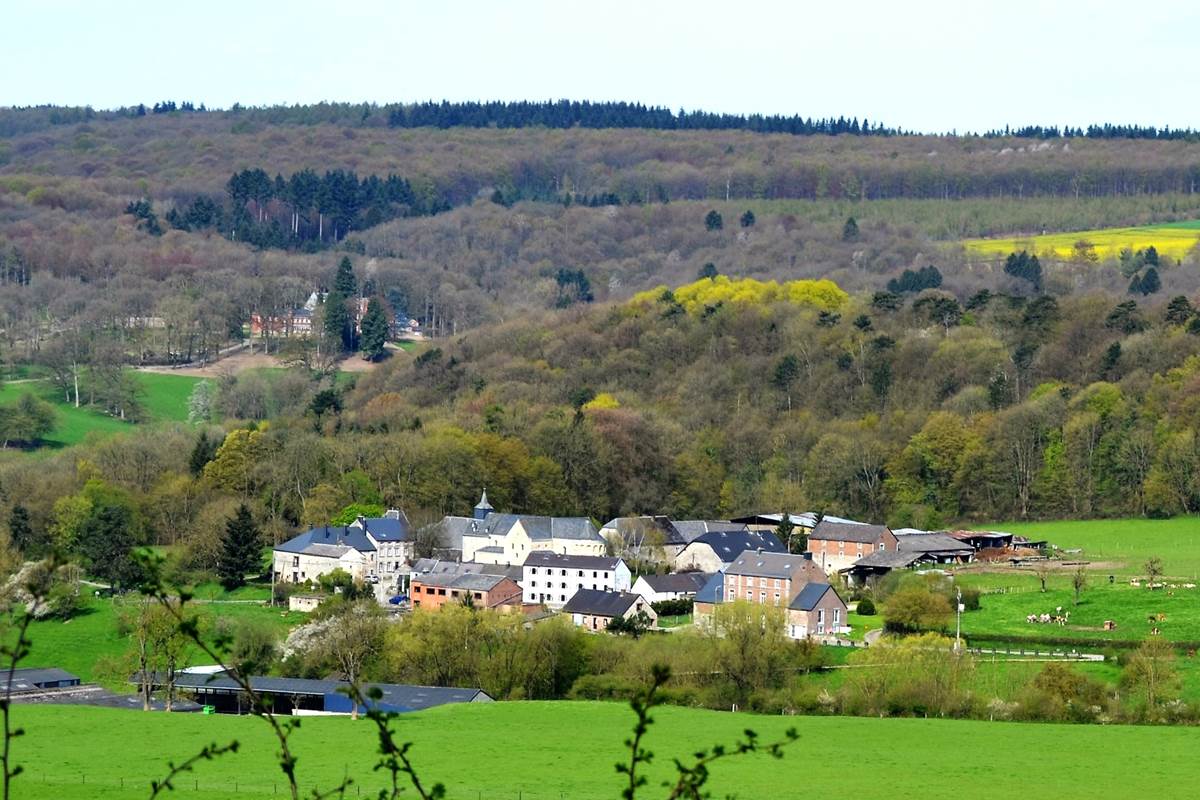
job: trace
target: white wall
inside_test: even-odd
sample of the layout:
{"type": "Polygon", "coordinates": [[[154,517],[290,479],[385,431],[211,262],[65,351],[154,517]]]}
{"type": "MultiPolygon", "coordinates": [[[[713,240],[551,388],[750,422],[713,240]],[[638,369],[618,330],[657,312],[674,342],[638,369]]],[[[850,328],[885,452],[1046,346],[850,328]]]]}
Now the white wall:
{"type": "Polygon", "coordinates": [[[558,567],[524,566],[522,579],[523,599],[524,603],[543,603],[551,608],[559,608],[580,589],[595,589],[605,591],[628,591],[631,587],[631,572],[622,560],[618,562],[614,570],[581,569],[577,567],[558,567]]]}

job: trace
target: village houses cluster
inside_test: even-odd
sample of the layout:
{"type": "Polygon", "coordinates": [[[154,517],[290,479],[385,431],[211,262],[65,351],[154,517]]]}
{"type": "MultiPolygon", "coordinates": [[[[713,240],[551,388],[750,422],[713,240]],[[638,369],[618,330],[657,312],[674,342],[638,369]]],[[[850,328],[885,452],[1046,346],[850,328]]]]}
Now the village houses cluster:
{"type": "MultiPolygon", "coordinates": [[[[897,569],[966,562],[1019,544],[1011,534],[993,532],[893,530],[885,526],[817,514],[761,514],[730,520],[673,520],[663,516],[621,517],[598,528],[586,517],[553,517],[502,513],[490,506],[485,489],[471,516],[448,516],[428,529],[415,529],[402,511],[394,509],[377,518],[359,517],[348,525],[314,527],[274,548],[272,574],[274,582],[312,587],[337,570],[373,587],[379,602],[405,608],[436,610],[450,603],[528,615],[564,614],[589,631],[603,631],[618,618],[655,628],[663,601],[692,601],[693,624],[707,626],[717,604],[741,601],[784,608],[787,635],[794,639],[836,640],[849,634],[848,607],[837,587],[858,587],[897,569]]],[[[289,598],[293,609],[312,610],[322,597],[299,590],[289,598]]]]}

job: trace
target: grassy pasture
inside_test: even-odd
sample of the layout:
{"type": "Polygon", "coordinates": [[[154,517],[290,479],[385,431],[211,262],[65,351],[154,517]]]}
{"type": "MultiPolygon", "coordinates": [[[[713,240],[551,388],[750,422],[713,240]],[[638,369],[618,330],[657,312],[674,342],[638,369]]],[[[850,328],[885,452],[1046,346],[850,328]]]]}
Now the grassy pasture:
{"type": "MultiPolygon", "coordinates": [[[[58,448],[79,443],[90,434],[108,435],[128,430],[132,423],[118,419],[86,406],[76,408],[47,381],[34,378],[24,382],[7,383],[0,388],[0,404],[14,403],[23,393],[32,393],[54,405],[58,416],[58,421],[45,443],[47,447],[58,448]]],[[[148,422],[173,422],[186,421],[188,412],[187,401],[198,379],[193,377],[139,372],[131,372],[135,379],[141,384],[143,391],[140,399],[145,409],[148,422]]]]}
{"type": "MultiPolygon", "coordinates": [[[[83,613],[67,621],[50,620],[35,622],[30,631],[33,646],[30,656],[21,665],[27,667],[60,667],[78,675],[86,681],[112,682],[101,672],[104,662],[120,658],[131,646],[131,642],[118,634],[117,623],[121,600],[90,599],[83,613]]],[[[256,619],[273,626],[281,639],[291,627],[305,620],[307,615],[251,603],[202,604],[195,606],[202,618],[211,619],[218,616],[225,621],[256,619]]],[[[255,599],[255,587],[244,589],[250,596],[241,599],[255,599]]],[[[208,663],[208,659],[200,658],[193,663],[208,663]]],[[[201,592],[198,597],[209,596],[201,592]]]]}
{"type": "Polygon", "coordinates": [[[1192,516],[1160,520],[1150,520],[1142,518],[1024,523],[1001,523],[987,527],[1022,534],[1034,539],[1044,539],[1064,549],[1083,549],[1083,558],[1108,564],[1101,569],[1125,576],[1142,574],[1145,561],[1152,556],[1161,557],[1167,576],[1196,581],[1200,576],[1200,518],[1192,516]]]}
{"type": "MultiPolygon", "coordinates": [[[[713,766],[713,796],[735,792],[741,797],[878,796],[885,785],[888,797],[933,800],[965,797],[1047,799],[1077,796],[1083,786],[1103,786],[1105,798],[1144,797],[1149,786],[1158,797],[1190,796],[1195,782],[1194,754],[1200,742],[1198,729],[1112,726],[1075,726],[911,719],[867,719],[828,717],[766,717],[678,708],[658,709],[645,744],[659,755],[651,765],[645,798],[662,796],[659,784],[671,775],[671,757],[720,742],[731,742],[748,726],[769,740],[794,725],[802,737],[781,762],[759,755],[733,759],[713,766]],[[847,753],[872,753],[870,768],[818,769],[816,765],[844,763],[847,753]]],[[[279,777],[266,724],[248,717],[182,715],[74,707],[18,706],[14,718],[28,733],[17,742],[16,759],[27,769],[14,788],[22,798],[145,798],[150,779],[164,774],[166,760],[180,761],[211,742],[241,741],[240,752],[198,766],[196,774],[183,777],[172,797],[217,799],[271,796],[279,777]]],[[[452,800],[519,797],[525,800],[607,800],[618,795],[621,785],[612,765],[626,757],[622,744],[632,726],[632,715],[624,704],[591,702],[524,702],[449,706],[405,716],[398,726],[401,740],[415,742],[410,754],[425,782],[443,781],[452,800]]],[[[294,739],[305,792],[315,783],[327,789],[348,773],[362,781],[362,796],[374,796],[384,779],[371,771],[375,739],[369,723],[341,718],[305,719],[294,739]]]]}
{"type": "Polygon", "coordinates": [[[1136,250],[1154,246],[1160,255],[1180,260],[1192,251],[1200,240],[1200,222],[1182,222],[1136,227],[1099,229],[1019,237],[966,239],[963,243],[969,253],[991,257],[1004,257],[1010,253],[1025,250],[1046,261],[1069,260],[1075,257],[1075,244],[1085,240],[1093,245],[1095,254],[1099,260],[1115,259],[1123,248],[1136,250]]]}

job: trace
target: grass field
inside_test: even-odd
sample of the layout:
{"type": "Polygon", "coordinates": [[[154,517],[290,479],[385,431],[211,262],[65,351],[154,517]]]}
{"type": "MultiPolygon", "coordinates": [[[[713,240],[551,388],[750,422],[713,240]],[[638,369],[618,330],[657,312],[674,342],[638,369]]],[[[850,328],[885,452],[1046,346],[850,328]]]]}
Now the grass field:
{"type": "Polygon", "coordinates": [[[1200,238],[1200,220],[1136,227],[1099,229],[1021,237],[966,239],[963,243],[969,252],[987,256],[1006,256],[1010,253],[1025,250],[1044,260],[1070,260],[1076,258],[1076,243],[1082,241],[1090,242],[1099,261],[1117,257],[1123,248],[1136,250],[1154,246],[1160,255],[1180,260],[1194,249],[1200,238]]]}
{"type": "MultiPolygon", "coordinates": [[[[47,381],[34,379],[27,382],[9,383],[0,388],[0,405],[14,402],[24,393],[31,392],[55,405],[58,416],[57,424],[45,442],[47,447],[56,448],[79,443],[92,433],[103,435],[129,430],[131,424],[87,407],[75,408],[47,381]]],[[[187,401],[195,385],[200,379],[186,376],[133,372],[133,376],[143,387],[141,398],[149,422],[186,421],[188,412],[187,401]]]]}
{"type": "MultiPolygon", "coordinates": [[[[59,667],[78,675],[86,681],[113,682],[99,668],[105,661],[119,658],[132,644],[116,632],[120,601],[93,599],[88,602],[85,612],[65,622],[56,620],[35,622],[30,631],[33,647],[30,656],[21,665],[25,667],[59,667]]],[[[307,615],[250,603],[230,603],[226,604],[202,604],[197,606],[201,615],[209,617],[218,615],[224,620],[256,619],[274,627],[281,639],[291,627],[307,619],[307,615]]],[[[207,659],[199,659],[196,663],[208,663],[207,659]]]]}
{"type": "Polygon", "coordinates": [[[1023,523],[999,523],[988,527],[995,530],[1004,530],[1028,536],[1033,539],[1045,539],[1063,549],[1083,549],[1083,556],[1094,561],[1110,562],[1112,572],[1121,575],[1140,575],[1147,559],[1155,555],[1162,559],[1167,575],[1196,581],[1200,576],[1200,518],[1192,516],[1160,520],[1150,520],[1141,518],[1125,519],[1023,523]]]}
{"type": "MultiPolygon", "coordinates": [[[[817,717],[777,718],[666,707],[657,711],[645,744],[656,754],[642,798],[665,796],[659,784],[671,775],[671,758],[714,743],[733,741],[746,726],[771,739],[793,724],[802,736],[780,762],[758,754],[715,764],[711,786],[715,797],[734,792],[746,799],[851,796],[907,798],[1019,798],[1055,800],[1081,796],[1085,787],[1103,787],[1104,798],[1192,796],[1195,780],[1194,752],[1200,745],[1200,729],[1045,725],[932,720],[817,717]],[[869,766],[854,768],[854,753],[871,753],[869,766]]],[[[14,788],[21,798],[145,798],[149,779],[163,775],[166,760],[181,761],[208,743],[240,740],[240,752],[200,766],[179,782],[173,797],[228,799],[283,795],[266,724],[248,717],[181,715],[72,707],[18,706],[14,720],[28,731],[17,743],[16,759],[26,767],[14,788]]],[[[631,711],[619,703],[526,702],[448,706],[406,716],[399,724],[400,740],[415,742],[410,754],[424,782],[443,781],[449,800],[612,800],[622,786],[612,766],[626,756],[622,744],[632,725],[631,711]]],[[[384,779],[371,771],[375,740],[370,724],[345,718],[310,718],[294,736],[303,788],[330,787],[348,774],[361,779],[361,796],[375,795],[384,779]]]]}

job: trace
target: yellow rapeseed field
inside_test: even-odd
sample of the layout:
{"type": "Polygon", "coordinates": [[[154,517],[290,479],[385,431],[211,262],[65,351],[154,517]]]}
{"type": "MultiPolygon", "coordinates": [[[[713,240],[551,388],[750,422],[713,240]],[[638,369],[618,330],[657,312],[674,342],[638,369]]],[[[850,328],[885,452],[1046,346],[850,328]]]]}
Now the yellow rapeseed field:
{"type": "Polygon", "coordinates": [[[969,252],[989,257],[1003,257],[1013,252],[1024,250],[1037,255],[1042,260],[1102,261],[1117,258],[1122,249],[1129,248],[1134,251],[1152,246],[1163,256],[1178,260],[1188,255],[1200,240],[1200,228],[1177,226],[1145,226],[1059,233],[1023,237],[967,239],[963,243],[969,252]]]}

